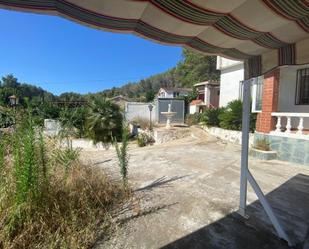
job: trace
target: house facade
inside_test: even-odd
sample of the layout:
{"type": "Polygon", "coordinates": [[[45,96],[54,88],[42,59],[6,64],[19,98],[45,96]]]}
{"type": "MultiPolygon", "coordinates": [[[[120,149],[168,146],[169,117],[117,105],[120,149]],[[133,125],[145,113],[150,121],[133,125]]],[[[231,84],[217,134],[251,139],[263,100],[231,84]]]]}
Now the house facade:
{"type": "MultiPolygon", "coordinates": [[[[297,56],[291,51],[286,52],[278,50],[278,54],[272,52],[262,55],[258,62],[261,73],[253,77],[249,77],[250,72],[246,68],[245,62],[235,61],[219,57],[217,61],[217,68],[221,71],[220,106],[225,106],[229,101],[242,98],[242,81],[249,78],[251,82],[252,112],[257,113],[255,140],[266,139],[270,144],[271,149],[277,151],[277,159],[309,165],[309,64],[300,62],[305,61],[304,56],[309,57],[309,53],[300,48],[309,46],[309,40],[307,45],[300,44],[298,50],[303,52],[299,54],[299,58],[290,58],[296,62],[291,65],[288,63],[280,65],[280,60],[283,60],[284,56],[297,56]],[[299,62],[298,66],[296,63],[297,59],[299,62]],[[236,91],[237,87],[240,91],[236,91]]],[[[291,50],[298,48],[296,43],[291,50]]]]}
{"type": "Polygon", "coordinates": [[[192,90],[189,88],[182,88],[173,87],[169,88],[160,88],[157,94],[157,98],[176,98],[188,96],[188,95],[192,90]]]}
{"type": "Polygon", "coordinates": [[[207,108],[217,108],[219,105],[220,87],[220,83],[217,81],[207,81],[205,82],[201,82],[194,85],[194,87],[197,91],[198,95],[196,100],[191,101],[190,106],[190,114],[193,114],[197,112],[202,112],[207,108]]]}
{"type": "Polygon", "coordinates": [[[227,59],[223,57],[219,56],[217,56],[217,70],[220,70],[220,94],[219,105],[220,107],[224,107],[231,101],[237,99],[239,99],[240,95],[240,82],[244,80],[244,62],[235,60],[227,59]]]}

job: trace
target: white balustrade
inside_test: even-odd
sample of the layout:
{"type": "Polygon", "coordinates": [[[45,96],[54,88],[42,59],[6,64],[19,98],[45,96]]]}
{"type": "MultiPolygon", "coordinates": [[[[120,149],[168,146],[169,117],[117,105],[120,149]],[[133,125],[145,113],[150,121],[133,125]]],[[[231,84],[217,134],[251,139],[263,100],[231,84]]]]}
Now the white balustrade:
{"type": "Polygon", "coordinates": [[[276,130],[274,131],[278,132],[281,132],[281,118],[279,115],[277,118],[276,130]]]}
{"type": "MultiPolygon", "coordinates": [[[[272,116],[277,117],[277,122],[275,131],[271,132],[273,133],[290,134],[292,134],[292,118],[293,120],[293,121],[298,120],[298,126],[294,128],[298,129],[297,130],[295,134],[299,135],[303,135],[304,125],[304,120],[306,117],[309,121],[309,113],[287,113],[279,112],[276,112],[272,113],[272,116]],[[284,118],[286,120],[286,124],[285,127],[282,127],[282,122],[284,118]]],[[[308,126],[307,129],[309,128],[308,126]]]]}

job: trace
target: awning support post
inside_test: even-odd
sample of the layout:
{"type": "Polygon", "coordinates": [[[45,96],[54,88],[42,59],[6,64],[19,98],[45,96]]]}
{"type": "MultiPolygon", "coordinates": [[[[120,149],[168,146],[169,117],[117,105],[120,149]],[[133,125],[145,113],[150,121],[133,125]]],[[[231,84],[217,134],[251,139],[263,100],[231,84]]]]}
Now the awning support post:
{"type": "Polygon", "coordinates": [[[279,221],[275,215],[270,205],[258,184],[250,172],[248,168],[248,162],[249,142],[250,120],[250,115],[251,85],[251,80],[245,80],[243,83],[243,95],[242,128],[242,140],[241,163],[240,191],[240,200],[238,213],[243,217],[248,218],[246,213],[247,195],[247,180],[254,190],[264,209],[266,213],[273,225],[279,237],[287,241],[290,246],[293,245],[291,241],[281,225],[279,221]]]}
{"type": "Polygon", "coordinates": [[[248,160],[249,145],[250,117],[250,100],[251,96],[250,92],[251,84],[251,80],[247,80],[243,81],[243,91],[242,95],[243,97],[242,120],[242,135],[241,158],[241,167],[240,190],[240,196],[239,213],[244,217],[246,217],[245,208],[246,208],[247,196],[247,182],[248,160]]]}

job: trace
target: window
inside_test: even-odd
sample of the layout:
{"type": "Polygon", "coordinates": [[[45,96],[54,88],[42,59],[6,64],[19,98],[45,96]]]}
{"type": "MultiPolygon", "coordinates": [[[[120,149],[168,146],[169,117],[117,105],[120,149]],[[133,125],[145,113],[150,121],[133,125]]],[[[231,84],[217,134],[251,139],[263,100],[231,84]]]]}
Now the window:
{"type": "MultiPolygon", "coordinates": [[[[252,108],[251,108],[253,113],[261,112],[262,110],[262,102],[263,84],[264,78],[263,76],[259,76],[259,77],[252,78],[250,79],[251,83],[251,94],[252,104],[252,108]]],[[[239,86],[239,99],[242,100],[243,98],[243,87],[244,81],[240,81],[239,86]]]]}
{"type": "Polygon", "coordinates": [[[262,76],[255,78],[253,82],[252,97],[252,112],[261,112],[262,110],[262,102],[263,84],[263,80],[264,80],[263,76],[262,76]]]}
{"type": "Polygon", "coordinates": [[[179,97],[179,92],[173,92],[173,96],[174,98],[179,97]]]}
{"type": "Polygon", "coordinates": [[[297,105],[309,105],[309,68],[304,68],[306,69],[301,69],[297,70],[296,92],[296,96],[295,103],[297,105]]]}

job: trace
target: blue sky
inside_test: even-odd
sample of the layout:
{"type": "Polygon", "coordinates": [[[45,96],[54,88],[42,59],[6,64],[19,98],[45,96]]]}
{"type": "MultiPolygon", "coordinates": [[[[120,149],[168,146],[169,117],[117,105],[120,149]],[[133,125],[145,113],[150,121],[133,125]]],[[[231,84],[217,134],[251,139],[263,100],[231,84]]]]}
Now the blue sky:
{"type": "Polygon", "coordinates": [[[0,56],[0,77],[11,73],[21,81],[39,86],[58,95],[63,92],[72,91],[81,93],[94,92],[131,82],[162,72],[176,65],[181,58],[181,47],[163,46],[132,35],[110,33],[89,28],[58,17],[0,10],[0,56]]]}

